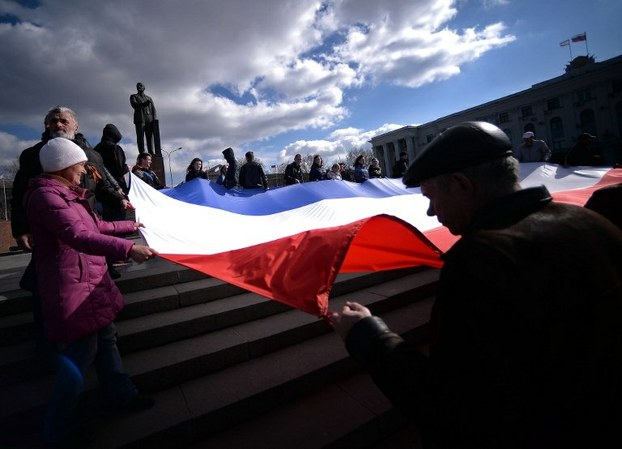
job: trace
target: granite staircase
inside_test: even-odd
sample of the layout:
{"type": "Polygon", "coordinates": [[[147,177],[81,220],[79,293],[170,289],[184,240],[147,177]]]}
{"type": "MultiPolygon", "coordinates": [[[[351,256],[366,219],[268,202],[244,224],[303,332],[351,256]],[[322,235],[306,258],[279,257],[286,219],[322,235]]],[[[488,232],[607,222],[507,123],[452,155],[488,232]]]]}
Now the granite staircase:
{"type": "MultiPolygon", "coordinates": [[[[161,259],[119,268],[123,275],[117,282],[128,303],[117,321],[119,344],[125,367],[140,390],[155,397],[155,406],[147,411],[132,413],[107,409],[98,392],[94,372],[88,372],[81,408],[86,427],[94,436],[88,447],[97,449],[126,448],[356,448],[393,449],[418,447],[416,431],[410,427],[348,355],[340,339],[323,320],[161,259]]],[[[36,351],[29,296],[17,284],[27,258],[22,255],[22,266],[7,268],[10,256],[0,256],[0,448],[44,448],[40,437],[42,416],[53,386],[53,373],[36,351]]],[[[339,275],[331,295],[330,310],[338,310],[347,299],[356,299],[384,318],[394,330],[415,341],[425,345],[429,315],[438,276],[438,270],[419,268],[383,272],[339,275]]]]}

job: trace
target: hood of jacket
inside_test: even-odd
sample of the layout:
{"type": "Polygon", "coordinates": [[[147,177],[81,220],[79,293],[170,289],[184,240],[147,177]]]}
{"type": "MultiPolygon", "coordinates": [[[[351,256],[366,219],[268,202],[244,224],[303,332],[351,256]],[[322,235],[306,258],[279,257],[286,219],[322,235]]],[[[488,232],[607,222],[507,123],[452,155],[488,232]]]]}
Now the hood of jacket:
{"type": "Polygon", "coordinates": [[[114,124],[108,124],[104,127],[102,135],[102,140],[109,140],[116,144],[117,143],[121,140],[122,136],[122,135],[118,129],[114,124]]]}
{"type": "Polygon", "coordinates": [[[235,161],[235,158],[233,149],[229,147],[230,148],[226,148],[222,153],[224,157],[230,164],[235,161]]]}

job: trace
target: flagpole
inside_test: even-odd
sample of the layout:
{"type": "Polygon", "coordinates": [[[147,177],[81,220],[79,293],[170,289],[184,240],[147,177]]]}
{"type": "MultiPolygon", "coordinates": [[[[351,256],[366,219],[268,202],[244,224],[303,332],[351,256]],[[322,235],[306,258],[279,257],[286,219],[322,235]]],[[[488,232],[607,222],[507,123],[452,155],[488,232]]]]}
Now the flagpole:
{"type": "Polygon", "coordinates": [[[586,32],[584,32],[585,40],[586,52],[586,56],[590,56],[589,55],[587,40],[587,36],[586,32]]]}

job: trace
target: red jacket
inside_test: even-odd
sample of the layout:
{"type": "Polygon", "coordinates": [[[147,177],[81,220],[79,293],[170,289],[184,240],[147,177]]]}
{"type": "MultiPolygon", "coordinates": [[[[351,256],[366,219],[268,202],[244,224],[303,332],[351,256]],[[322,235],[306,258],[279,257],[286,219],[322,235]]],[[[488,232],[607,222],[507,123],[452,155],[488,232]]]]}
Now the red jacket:
{"type": "Polygon", "coordinates": [[[85,195],[87,191],[78,187],[68,188],[55,178],[44,174],[32,179],[24,199],[24,205],[35,243],[34,257],[39,292],[41,297],[43,324],[46,337],[54,342],[65,343],[80,339],[101,329],[113,321],[124,305],[123,297],[108,273],[106,261],[107,256],[117,260],[125,259],[133,244],[130,240],[112,236],[133,233],[136,225],[130,221],[106,222],[100,220],[90,207],[85,195]]]}

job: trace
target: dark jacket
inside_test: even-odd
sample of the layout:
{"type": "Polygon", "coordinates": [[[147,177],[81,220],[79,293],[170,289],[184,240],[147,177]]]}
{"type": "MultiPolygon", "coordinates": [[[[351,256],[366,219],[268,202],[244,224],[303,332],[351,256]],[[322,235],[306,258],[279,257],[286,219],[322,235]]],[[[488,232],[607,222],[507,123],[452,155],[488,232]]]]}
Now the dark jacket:
{"type": "Polygon", "coordinates": [[[227,189],[230,189],[237,186],[238,182],[237,178],[238,174],[237,162],[235,158],[233,149],[229,147],[230,148],[224,149],[222,153],[229,166],[228,167],[223,184],[227,189]]]}
{"type": "Polygon", "coordinates": [[[369,177],[370,178],[381,178],[383,177],[381,168],[382,167],[378,166],[375,167],[371,165],[368,167],[369,177]]]}
{"type": "Polygon", "coordinates": [[[239,183],[244,189],[259,188],[268,189],[267,179],[262,166],[253,160],[254,161],[248,161],[243,165],[241,166],[239,176],[239,183]]]}
{"type": "Polygon", "coordinates": [[[622,341],[620,331],[622,320],[622,232],[597,214],[577,206],[552,203],[545,187],[522,190],[505,197],[478,215],[464,235],[445,255],[431,321],[432,335],[428,357],[389,330],[379,318],[371,317],[360,321],[352,328],[346,343],[351,354],[368,368],[375,381],[391,401],[420,427],[425,447],[476,448],[605,447],[606,438],[616,438],[609,447],[619,447],[622,443],[617,429],[621,418],[622,341]]]}
{"type": "Polygon", "coordinates": [[[191,170],[186,173],[185,182],[188,182],[196,178],[207,179],[208,179],[207,174],[208,173],[202,170],[201,171],[191,170]]]}
{"type": "Polygon", "coordinates": [[[313,163],[310,169],[309,176],[309,182],[319,181],[322,180],[326,179],[324,175],[321,170],[321,166],[317,164],[313,163]]]}
{"type": "Polygon", "coordinates": [[[101,155],[105,167],[119,185],[122,190],[127,194],[128,190],[124,175],[129,172],[127,165],[126,157],[123,149],[118,144],[123,136],[114,124],[108,124],[104,127],[101,141],[95,146],[94,150],[101,155]]]}
{"type": "Polygon", "coordinates": [[[143,181],[149,185],[157,190],[163,189],[164,186],[159,179],[157,175],[153,170],[145,168],[137,164],[132,168],[132,172],[143,181]]]}
{"type": "Polygon", "coordinates": [[[364,166],[360,165],[355,165],[354,168],[354,181],[358,183],[361,183],[369,179],[369,173],[367,169],[364,166]]]}
{"type": "Polygon", "coordinates": [[[407,170],[409,164],[407,160],[405,161],[400,159],[398,160],[397,160],[393,167],[392,174],[393,174],[393,178],[402,178],[407,170]]]}
{"type": "MultiPolygon", "coordinates": [[[[43,172],[39,159],[39,151],[49,139],[47,132],[43,132],[41,141],[32,147],[25,149],[21,154],[19,160],[19,168],[14,178],[11,204],[12,210],[11,219],[12,233],[15,238],[30,232],[30,229],[23,204],[23,199],[30,180],[43,172]]],[[[81,186],[87,189],[90,193],[88,197],[89,202],[95,211],[96,200],[112,207],[119,208],[123,196],[117,192],[106,177],[101,156],[95,152],[81,134],[76,134],[74,142],[84,150],[88,159],[87,166],[87,173],[84,177],[81,186]]]]}
{"type": "Polygon", "coordinates": [[[106,256],[119,260],[127,259],[133,241],[113,236],[133,233],[136,225],[130,221],[106,222],[100,220],[90,207],[85,197],[86,191],[80,188],[68,188],[55,179],[45,174],[32,179],[24,200],[28,218],[36,245],[34,256],[42,308],[43,323],[45,334],[50,341],[64,343],[75,341],[101,329],[113,321],[124,305],[124,300],[119,290],[108,274],[106,256]]]}
{"type": "Polygon", "coordinates": [[[298,165],[294,162],[287,165],[284,173],[284,177],[285,185],[290,185],[304,182],[303,180],[302,169],[300,165],[298,165]]]}
{"type": "Polygon", "coordinates": [[[622,182],[614,185],[603,187],[593,192],[593,193],[584,206],[599,213],[607,218],[622,230],[622,182]]]}

